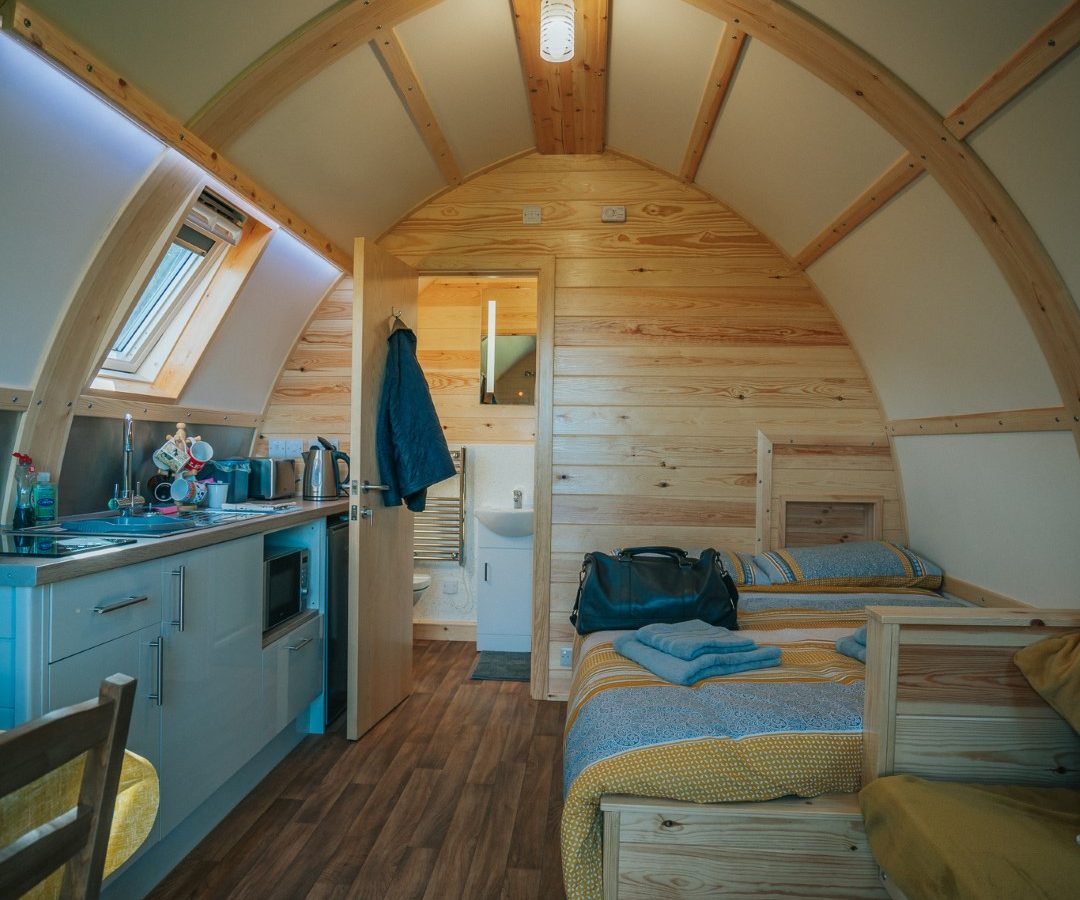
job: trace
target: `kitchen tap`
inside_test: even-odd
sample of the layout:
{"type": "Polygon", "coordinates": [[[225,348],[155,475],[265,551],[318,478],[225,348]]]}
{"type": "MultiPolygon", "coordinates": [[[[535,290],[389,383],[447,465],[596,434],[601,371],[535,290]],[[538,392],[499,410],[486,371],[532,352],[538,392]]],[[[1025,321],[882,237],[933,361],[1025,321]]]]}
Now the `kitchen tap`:
{"type": "Polygon", "coordinates": [[[130,511],[145,506],[145,500],[139,493],[138,484],[133,489],[133,416],[127,412],[124,417],[123,439],[122,482],[122,490],[115,500],[117,508],[130,511]]]}
{"type": "Polygon", "coordinates": [[[513,505],[515,509],[522,509],[523,493],[522,489],[514,489],[512,493],[513,501],[513,505]]]}

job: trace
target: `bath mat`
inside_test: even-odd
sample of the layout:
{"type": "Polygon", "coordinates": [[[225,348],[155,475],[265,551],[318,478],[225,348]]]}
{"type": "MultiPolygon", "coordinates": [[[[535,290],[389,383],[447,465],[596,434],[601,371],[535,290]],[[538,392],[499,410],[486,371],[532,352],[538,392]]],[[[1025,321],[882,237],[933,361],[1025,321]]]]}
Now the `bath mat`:
{"type": "Polygon", "coordinates": [[[481,651],[470,678],[474,680],[510,681],[528,682],[530,678],[530,660],[532,655],[528,652],[481,651]]]}

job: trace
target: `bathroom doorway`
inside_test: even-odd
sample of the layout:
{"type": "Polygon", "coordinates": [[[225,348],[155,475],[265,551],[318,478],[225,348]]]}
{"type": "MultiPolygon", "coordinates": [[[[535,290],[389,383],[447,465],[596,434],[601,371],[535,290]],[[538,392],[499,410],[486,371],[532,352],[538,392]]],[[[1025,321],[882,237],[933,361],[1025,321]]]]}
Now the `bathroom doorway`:
{"type": "MultiPolygon", "coordinates": [[[[420,265],[417,320],[418,355],[451,450],[464,449],[466,464],[464,491],[464,540],[460,560],[416,558],[414,571],[427,586],[414,605],[414,636],[428,638],[476,641],[478,528],[473,511],[478,504],[515,503],[514,490],[522,490],[522,506],[533,509],[532,574],[522,609],[526,644],[533,654],[533,696],[543,697],[547,684],[536,684],[538,655],[547,653],[547,612],[537,616],[536,598],[541,580],[545,594],[549,579],[552,383],[553,259],[517,260],[514,265],[420,265]]],[[[460,487],[449,482],[430,491],[429,496],[453,495],[460,487]]]]}

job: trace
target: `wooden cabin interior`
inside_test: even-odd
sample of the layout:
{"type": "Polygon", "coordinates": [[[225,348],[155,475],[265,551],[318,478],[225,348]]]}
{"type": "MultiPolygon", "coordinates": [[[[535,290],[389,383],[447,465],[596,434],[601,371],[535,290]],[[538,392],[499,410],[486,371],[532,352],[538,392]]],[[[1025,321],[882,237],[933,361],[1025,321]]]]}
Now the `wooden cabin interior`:
{"type": "MultiPolygon", "coordinates": [[[[181,3],[0,0],[0,448],[4,530],[0,572],[0,729],[11,730],[95,694],[115,672],[138,679],[127,747],[147,768],[137,789],[125,768],[114,813],[143,819],[136,846],[106,860],[103,897],[485,897],[906,896],[867,847],[856,791],[885,776],[1080,788],[1080,739],[1012,665],[1015,651],[1080,629],[1080,587],[1068,570],[1080,537],[1080,1],[1061,0],[191,0],[181,3]],[[591,639],[570,624],[586,553],[630,547],[725,548],[733,564],[771,551],[869,542],[903,545],[941,569],[946,610],[860,600],[867,641],[850,783],[739,794],[599,787],[581,836],[568,802],[590,674],[591,639]],[[427,409],[394,367],[414,345],[451,463],[416,511],[400,505],[381,442],[405,409],[427,409]],[[230,485],[224,509],[198,482],[204,464],[230,485]],[[151,530],[144,498],[188,517],[151,530]],[[485,680],[470,676],[478,659],[525,668],[485,680]]],[[[749,574],[738,591],[771,603],[749,574]]],[[[57,875],[33,896],[56,896],[57,875]]]]}

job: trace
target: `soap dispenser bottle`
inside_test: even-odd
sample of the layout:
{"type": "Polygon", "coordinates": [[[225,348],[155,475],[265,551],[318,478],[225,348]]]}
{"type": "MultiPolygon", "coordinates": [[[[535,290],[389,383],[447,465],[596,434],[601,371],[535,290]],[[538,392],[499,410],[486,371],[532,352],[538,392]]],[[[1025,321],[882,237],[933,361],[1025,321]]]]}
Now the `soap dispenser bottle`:
{"type": "Polygon", "coordinates": [[[18,452],[11,454],[18,460],[15,474],[16,486],[16,506],[13,519],[13,528],[17,530],[34,526],[34,517],[32,501],[32,491],[34,476],[34,471],[31,456],[18,452]]]}
{"type": "Polygon", "coordinates": [[[56,487],[51,481],[51,475],[47,472],[38,472],[37,481],[33,488],[33,513],[35,525],[54,524],[57,519],[57,492],[56,487]]]}

